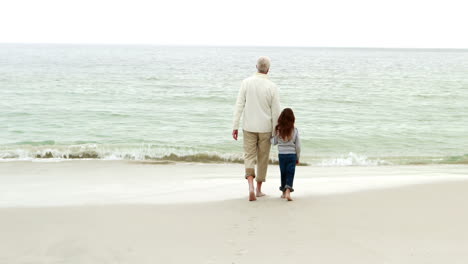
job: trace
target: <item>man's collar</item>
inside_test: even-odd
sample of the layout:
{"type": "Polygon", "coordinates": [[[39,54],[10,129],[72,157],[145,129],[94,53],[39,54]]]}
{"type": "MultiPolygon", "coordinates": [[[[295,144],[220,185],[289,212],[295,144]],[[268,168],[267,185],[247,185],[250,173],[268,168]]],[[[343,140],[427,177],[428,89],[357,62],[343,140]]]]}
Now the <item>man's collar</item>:
{"type": "Polygon", "coordinates": [[[267,78],[268,78],[267,74],[256,72],[256,74],[255,75],[260,77],[267,78]]]}

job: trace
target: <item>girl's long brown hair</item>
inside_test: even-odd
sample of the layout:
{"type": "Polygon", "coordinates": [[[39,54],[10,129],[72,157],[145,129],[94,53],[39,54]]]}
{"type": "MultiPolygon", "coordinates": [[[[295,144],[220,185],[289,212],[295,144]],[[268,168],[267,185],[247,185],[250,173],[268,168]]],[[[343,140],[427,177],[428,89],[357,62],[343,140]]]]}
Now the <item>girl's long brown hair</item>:
{"type": "Polygon", "coordinates": [[[289,141],[293,136],[295,117],[293,112],[291,108],[285,108],[281,113],[278,119],[278,122],[275,128],[276,133],[285,141],[289,141]]]}

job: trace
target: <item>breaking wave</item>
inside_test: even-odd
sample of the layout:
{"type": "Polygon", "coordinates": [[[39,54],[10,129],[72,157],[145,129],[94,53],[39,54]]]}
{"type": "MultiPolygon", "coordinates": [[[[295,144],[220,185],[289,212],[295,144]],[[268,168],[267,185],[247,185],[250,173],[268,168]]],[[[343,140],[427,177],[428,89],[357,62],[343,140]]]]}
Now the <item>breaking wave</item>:
{"type": "MultiPolygon", "coordinates": [[[[37,160],[79,160],[84,159],[117,160],[156,161],[160,163],[187,162],[202,163],[243,163],[243,153],[222,153],[210,151],[200,151],[189,149],[158,148],[153,146],[125,147],[108,146],[95,144],[83,144],[63,146],[48,141],[48,145],[42,145],[46,142],[39,143],[24,145],[17,145],[13,148],[0,147],[0,161],[37,160]]],[[[441,164],[468,164],[468,154],[457,156],[435,157],[369,157],[351,152],[346,155],[340,155],[336,157],[326,157],[310,156],[304,157],[300,165],[325,166],[377,166],[400,165],[418,165],[441,164]]],[[[277,159],[273,153],[269,164],[279,164],[277,159]]]]}

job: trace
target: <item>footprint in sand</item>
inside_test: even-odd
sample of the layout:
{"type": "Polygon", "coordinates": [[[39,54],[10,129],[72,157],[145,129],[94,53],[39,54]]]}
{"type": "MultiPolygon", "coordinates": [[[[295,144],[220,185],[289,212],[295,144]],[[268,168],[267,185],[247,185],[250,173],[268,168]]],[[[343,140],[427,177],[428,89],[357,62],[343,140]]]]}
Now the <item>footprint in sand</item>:
{"type": "Polygon", "coordinates": [[[249,224],[248,229],[248,235],[251,236],[255,235],[256,231],[256,223],[257,217],[249,217],[248,220],[249,224]]]}
{"type": "Polygon", "coordinates": [[[241,249],[235,254],[241,256],[243,255],[246,255],[248,252],[248,250],[246,249],[241,249]]]}

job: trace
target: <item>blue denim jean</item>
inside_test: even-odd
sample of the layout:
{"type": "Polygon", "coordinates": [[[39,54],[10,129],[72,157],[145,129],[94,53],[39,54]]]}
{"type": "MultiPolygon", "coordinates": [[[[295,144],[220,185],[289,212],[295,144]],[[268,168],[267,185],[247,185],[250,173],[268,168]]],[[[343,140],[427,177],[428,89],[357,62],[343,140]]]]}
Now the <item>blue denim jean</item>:
{"type": "Polygon", "coordinates": [[[294,191],[293,186],[297,157],[297,155],[295,154],[279,154],[279,163],[281,175],[281,185],[279,189],[284,192],[287,188],[288,189],[292,192],[294,191]]]}

